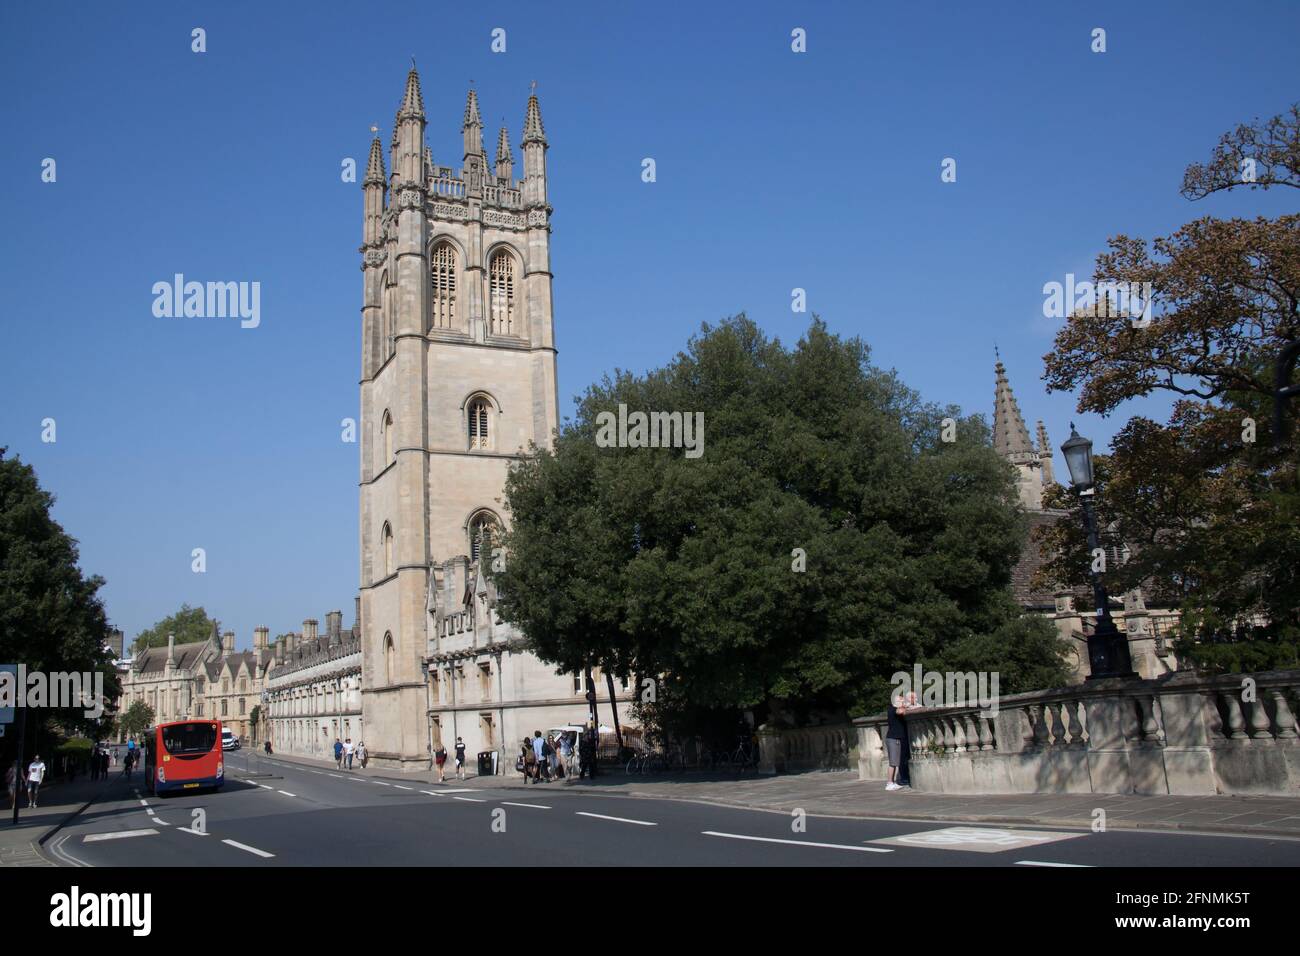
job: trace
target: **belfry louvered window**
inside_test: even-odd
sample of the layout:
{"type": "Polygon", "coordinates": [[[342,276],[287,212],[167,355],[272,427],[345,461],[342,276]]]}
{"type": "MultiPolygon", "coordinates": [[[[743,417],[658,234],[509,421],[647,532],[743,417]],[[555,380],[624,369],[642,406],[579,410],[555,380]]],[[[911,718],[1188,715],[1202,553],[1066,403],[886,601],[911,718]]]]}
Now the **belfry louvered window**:
{"type": "Polygon", "coordinates": [[[450,245],[442,244],[435,249],[431,261],[432,295],[432,327],[438,329],[450,329],[456,326],[456,301],[457,289],[455,252],[450,245]]]}
{"type": "Polygon", "coordinates": [[[491,333],[501,335],[513,334],[515,291],[514,261],[511,255],[503,251],[497,253],[492,259],[490,269],[491,333]]]}
{"type": "Polygon", "coordinates": [[[480,514],[471,521],[470,528],[470,555],[471,561],[477,561],[481,555],[491,552],[493,539],[496,533],[496,524],[491,514],[480,514]]]}
{"type": "Polygon", "coordinates": [[[469,445],[471,449],[485,449],[489,447],[489,405],[485,399],[479,398],[470,402],[468,412],[468,425],[469,445]]]}

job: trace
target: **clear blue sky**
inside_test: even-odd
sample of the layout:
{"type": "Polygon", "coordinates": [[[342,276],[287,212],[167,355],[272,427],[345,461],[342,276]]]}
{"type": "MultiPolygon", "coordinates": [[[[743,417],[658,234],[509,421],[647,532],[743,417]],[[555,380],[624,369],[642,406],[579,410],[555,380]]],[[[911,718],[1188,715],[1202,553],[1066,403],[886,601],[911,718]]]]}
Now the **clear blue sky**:
{"type": "MultiPolygon", "coordinates": [[[[1086,274],[1109,234],[1160,235],[1199,215],[1277,215],[1293,197],[1250,192],[1191,205],[1177,194],[1183,169],[1237,122],[1277,114],[1296,99],[1300,4],[1203,2],[492,4],[492,12],[425,3],[8,3],[1,8],[0,277],[4,290],[0,443],[35,466],[89,572],[104,575],[109,616],[131,636],[185,602],[208,607],[248,645],[258,623],[280,633],[338,606],[350,625],[357,584],[357,445],[341,443],[339,420],[358,414],[361,188],[339,178],[345,156],[364,164],[371,123],[388,139],[411,55],[420,67],[434,161],[457,166],[466,87],[477,85],[491,147],[503,117],[517,152],[529,81],[537,80],[548,137],[561,414],[586,385],[615,366],[641,370],[668,361],[700,323],[745,310],[768,331],[793,342],[807,320],[789,310],[794,286],[837,332],[860,335],[925,398],[989,412],[996,340],[1028,422],[1043,418],[1056,445],[1066,437],[1074,399],[1044,395],[1039,378],[1056,323],[1042,318],[1043,283],[1086,274]],[[260,281],[262,326],[245,331],[234,320],[154,318],[151,285],[180,272],[193,279],[260,281]],[[191,53],[190,30],[206,28],[208,53],[191,53]],[[792,28],[807,29],[808,53],[790,52],[792,28]],[[190,573],[194,547],[207,549],[207,574],[190,573]],[[1092,28],[1107,29],[1107,53],[1090,52],[1092,28]],[[57,420],[57,444],[41,443],[41,419],[57,420]],[[642,158],[657,160],[658,183],[640,181],[642,158]],[[940,183],[943,158],[957,159],[957,183],[940,183]],[[490,52],[492,28],[507,30],[507,53],[490,52]],[[43,158],[57,160],[57,183],[40,182],[43,158]]],[[[1078,415],[1080,429],[1103,445],[1134,408],[1108,420],[1078,415]]]]}

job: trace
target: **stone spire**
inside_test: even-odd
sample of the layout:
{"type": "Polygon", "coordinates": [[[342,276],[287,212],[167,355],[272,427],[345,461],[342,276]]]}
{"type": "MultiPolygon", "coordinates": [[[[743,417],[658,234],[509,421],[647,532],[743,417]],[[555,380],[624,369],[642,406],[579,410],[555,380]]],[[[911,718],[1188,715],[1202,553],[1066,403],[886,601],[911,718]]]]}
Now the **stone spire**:
{"type": "Polygon", "coordinates": [[[1018,470],[1018,492],[1021,506],[1030,511],[1042,511],[1043,474],[1040,454],[1035,450],[1006,376],[1005,368],[999,356],[995,366],[996,377],[993,440],[995,450],[1018,470]]]}
{"type": "Polygon", "coordinates": [[[1042,470],[1042,478],[1044,486],[1055,482],[1053,467],[1053,451],[1048,439],[1047,433],[1044,423],[1039,419],[1037,426],[1038,453],[1042,470]]]}
{"type": "Polygon", "coordinates": [[[462,129],[464,140],[464,151],[467,156],[480,153],[483,151],[481,133],[483,126],[476,93],[471,87],[468,93],[462,129]]]}
{"type": "Polygon", "coordinates": [[[377,131],[371,142],[369,158],[363,186],[377,184],[381,186],[385,184],[385,172],[382,145],[377,131]]]}
{"type": "Polygon", "coordinates": [[[529,209],[544,209],[549,220],[549,205],[547,201],[547,189],[545,153],[548,148],[534,83],[527,107],[521,147],[523,162],[523,201],[529,209]]]}
{"type": "Polygon", "coordinates": [[[418,75],[413,60],[411,69],[408,74],[403,101],[398,113],[398,119],[410,116],[424,121],[425,117],[418,75]]]}
{"type": "Polygon", "coordinates": [[[995,451],[1016,464],[1019,460],[1036,460],[1037,456],[1030,440],[1030,436],[1007,378],[1005,368],[999,357],[995,367],[996,380],[993,431],[993,440],[995,451]]]}
{"type": "Polygon", "coordinates": [[[499,133],[496,157],[496,175],[498,179],[504,179],[509,183],[513,175],[513,161],[506,127],[502,126],[499,133]]]}
{"type": "Polygon", "coordinates": [[[546,140],[538,98],[534,91],[528,101],[522,143],[526,144],[536,142],[546,145],[546,140]]]}

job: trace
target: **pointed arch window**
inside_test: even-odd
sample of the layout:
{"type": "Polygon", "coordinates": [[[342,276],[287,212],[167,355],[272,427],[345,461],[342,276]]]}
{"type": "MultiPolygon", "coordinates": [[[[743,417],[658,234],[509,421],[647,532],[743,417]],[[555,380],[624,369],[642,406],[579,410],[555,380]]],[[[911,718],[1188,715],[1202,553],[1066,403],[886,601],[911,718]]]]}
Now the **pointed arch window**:
{"type": "Polygon", "coordinates": [[[384,661],[385,683],[390,685],[394,682],[395,666],[395,650],[393,637],[391,632],[386,632],[384,639],[384,661]]]}
{"type": "Polygon", "coordinates": [[[494,540],[499,539],[499,526],[495,517],[489,512],[480,512],[472,518],[469,526],[470,546],[470,557],[472,562],[479,560],[480,556],[491,554],[494,540]]]}
{"type": "Polygon", "coordinates": [[[385,522],[381,531],[383,569],[382,577],[387,577],[394,572],[394,544],[393,533],[390,524],[385,522]]]}
{"type": "Polygon", "coordinates": [[[457,268],[455,250],[449,243],[442,243],[435,248],[431,257],[432,303],[432,327],[436,329],[453,329],[456,324],[457,268]]]}
{"type": "Polygon", "coordinates": [[[481,397],[471,400],[468,406],[468,436],[470,449],[486,449],[490,447],[490,405],[487,399],[481,397]]]}
{"type": "Polygon", "coordinates": [[[393,419],[390,411],[385,410],[381,422],[383,457],[381,465],[381,470],[393,462],[394,458],[393,431],[393,419]]]}
{"type": "Polygon", "coordinates": [[[507,252],[503,250],[497,252],[492,258],[490,265],[490,285],[491,333],[498,335],[514,335],[515,285],[515,266],[513,257],[507,252]]]}

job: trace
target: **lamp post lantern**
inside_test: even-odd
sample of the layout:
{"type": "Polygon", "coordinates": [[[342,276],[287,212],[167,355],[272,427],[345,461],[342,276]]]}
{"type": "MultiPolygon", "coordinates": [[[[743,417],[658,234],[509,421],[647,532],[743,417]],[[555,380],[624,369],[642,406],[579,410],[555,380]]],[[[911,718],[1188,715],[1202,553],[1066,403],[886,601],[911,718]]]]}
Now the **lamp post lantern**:
{"type": "MultiPolygon", "coordinates": [[[[1090,563],[1090,570],[1097,616],[1094,630],[1087,640],[1090,668],[1088,680],[1112,678],[1136,678],[1127,639],[1118,629],[1110,613],[1108,596],[1100,575],[1090,563]]],[[[1061,447],[1070,474],[1071,484],[1078,495],[1083,512],[1090,555],[1099,548],[1099,537],[1093,501],[1095,495],[1092,450],[1092,442],[1080,436],[1071,422],[1071,436],[1061,447]]]]}

